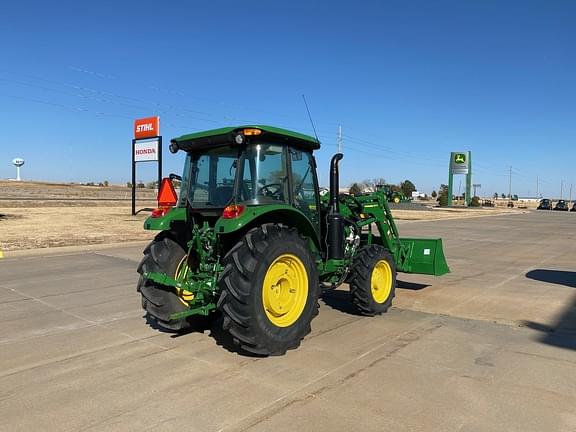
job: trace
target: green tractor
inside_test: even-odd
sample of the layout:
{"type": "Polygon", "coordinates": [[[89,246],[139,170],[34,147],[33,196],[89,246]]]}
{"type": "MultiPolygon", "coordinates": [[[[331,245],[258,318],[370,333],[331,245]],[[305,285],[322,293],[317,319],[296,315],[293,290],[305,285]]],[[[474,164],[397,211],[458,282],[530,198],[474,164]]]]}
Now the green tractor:
{"type": "Polygon", "coordinates": [[[383,192],[388,202],[392,202],[396,204],[403,202],[409,201],[407,197],[403,193],[399,191],[394,189],[392,185],[388,184],[380,184],[376,186],[377,191],[383,192]]]}
{"type": "MultiPolygon", "coordinates": [[[[440,275],[449,272],[444,256],[440,239],[400,239],[383,192],[359,196],[339,195],[339,162],[344,155],[336,153],[331,160],[329,193],[320,194],[313,151],[320,149],[320,141],[306,135],[270,126],[243,126],[223,128],[181,136],[171,141],[170,152],[186,152],[183,176],[170,176],[181,180],[180,194],[176,201],[164,203],[145,221],[144,229],[161,231],[146,248],[138,270],[141,275],[138,284],[147,318],[161,328],[177,331],[193,326],[194,316],[221,316],[222,327],[244,351],[261,355],[281,355],[297,346],[311,330],[311,322],[318,312],[318,300],[322,290],[334,289],[344,282],[349,284],[351,301],[361,315],[377,315],[387,311],[395,297],[396,271],[440,275]]],[[[174,190],[166,178],[162,186],[174,190]]]]}

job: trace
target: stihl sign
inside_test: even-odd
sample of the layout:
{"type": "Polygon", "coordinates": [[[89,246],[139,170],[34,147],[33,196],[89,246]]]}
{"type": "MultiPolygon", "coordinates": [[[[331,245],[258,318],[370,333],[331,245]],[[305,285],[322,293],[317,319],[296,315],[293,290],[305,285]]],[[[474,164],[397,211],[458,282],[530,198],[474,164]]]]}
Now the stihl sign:
{"type": "Polygon", "coordinates": [[[134,138],[137,139],[155,137],[160,135],[159,122],[159,117],[151,117],[140,119],[135,120],[134,127],[134,138]]]}
{"type": "Polygon", "coordinates": [[[134,162],[152,161],[156,161],[159,159],[158,150],[158,140],[144,140],[135,142],[134,147],[134,162]]]}
{"type": "Polygon", "coordinates": [[[132,215],[136,215],[136,168],[139,162],[158,161],[158,184],[160,184],[162,177],[162,137],[160,133],[159,116],[143,118],[134,120],[134,139],[132,139],[132,189],[131,193],[132,209],[132,215]]]}

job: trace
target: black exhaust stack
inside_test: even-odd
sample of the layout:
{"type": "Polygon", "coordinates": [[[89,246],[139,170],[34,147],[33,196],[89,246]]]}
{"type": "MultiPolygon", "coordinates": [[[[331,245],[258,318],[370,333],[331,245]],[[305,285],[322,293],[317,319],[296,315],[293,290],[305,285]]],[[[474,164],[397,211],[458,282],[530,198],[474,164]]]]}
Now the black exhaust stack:
{"type": "Polygon", "coordinates": [[[343,157],[343,153],[337,153],[331,158],[330,175],[330,195],[329,210],[327,218],[327,229],[328,259],[344,259],[344,250],[343,246],[344,240],[344,221],[339,211],[339,170],[338,163],[343,157]]]}

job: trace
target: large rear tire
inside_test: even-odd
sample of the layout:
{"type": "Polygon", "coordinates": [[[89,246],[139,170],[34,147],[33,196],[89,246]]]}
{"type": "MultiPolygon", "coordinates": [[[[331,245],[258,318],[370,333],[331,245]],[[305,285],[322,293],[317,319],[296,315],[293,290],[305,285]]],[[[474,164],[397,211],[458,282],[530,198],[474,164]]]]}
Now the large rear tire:
{"type": "Polygon", "coordinates": [[[396,280],[396,270],[394,260],[390,253],[384,247],[377,245],[372,245],[366,247],[360,251],[354,260],[349,280],[350,290],[354,307],[363,315],[372,316],[387,312],[392,303],[395,294],[396,280]]]}
{"type": "Polygon", "coordinates": [[[159,284],[144,277],[144,272],[156,272],[163,273],[176,278],[180,266],[185,262],[186,252],[177,242],[168,237],[159,235],[144,249],[144,257],[140,263],[137,270],[140,275],[137,288],[142,297],[142,307],[147,312],[146,319],[154,326],[155,324],[164,329],[172,331],[181,331],[190,327],[190,323],[187,319],[173,320],[169,318],[171,314],[184,311],[188,308],[175,293],[173,288],[159,284]]]}
{"type": "Polygon", "coordinates": [[[301,341],[311,330],[310,322],[318,313],[319,282],[315,262],[304,239],[294,229],[275,224],[267,224],[250,230],[227,254],[223,260],[224,269],[221,274],[218,281],[221,293],[217,308],[223,313],[223,329],[231,334],[235,343],[246,351],[260,355],[283,355],[287,350],[298,347],[301,341]]]}

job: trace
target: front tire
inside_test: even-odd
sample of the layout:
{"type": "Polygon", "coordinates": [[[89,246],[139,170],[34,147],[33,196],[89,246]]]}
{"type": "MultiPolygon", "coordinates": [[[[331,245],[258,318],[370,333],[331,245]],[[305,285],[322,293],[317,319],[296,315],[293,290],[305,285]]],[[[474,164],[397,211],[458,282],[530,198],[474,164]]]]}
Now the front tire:
{"type": "Polygon", "coordinates": [[[276,224],[266,224],[251,230],[231,249],[223,259],[224,269],[218,280],[221,293],[217,308],[223,313],[223,329],[231,334],[236,344],[246,351],[260,355],[283,355],[287,350],[298,347],[301,341],[311,330],[310,322],[318,312],[319,282],[315,262],[309,250],[305,239],[301,238],[296,230],[276,224]]]}
{"type": "Polygon", "coordinates": [[[144,256],[137,270],[140,275],[137,290],[141,293],[143,309],[147,312],[147,321],[169,331],[179,331],[187,329],[191,324],[187,319],[173,320],[169,318],[171,314],[186,311],[188,308],[179,298],[171,287],[159,284],[144,277],[143,274],[147,272],[154,272],[163,273],[176,278],[182,266],[185,262],[186,252],[177,242],[168,237],[159,235],[144,250],[144,256]]]}
{"type": "Polygon", "coordinates": [[[387,312],[392,303],[395,294],[396,280],[396,270],[394,260],[390,253],[384,247],[377,245],[372,245],[366,247],[360,251],[354,260],[349,281],[353,305],[359,313],[369,316],[373,316],[387,312]]]}

